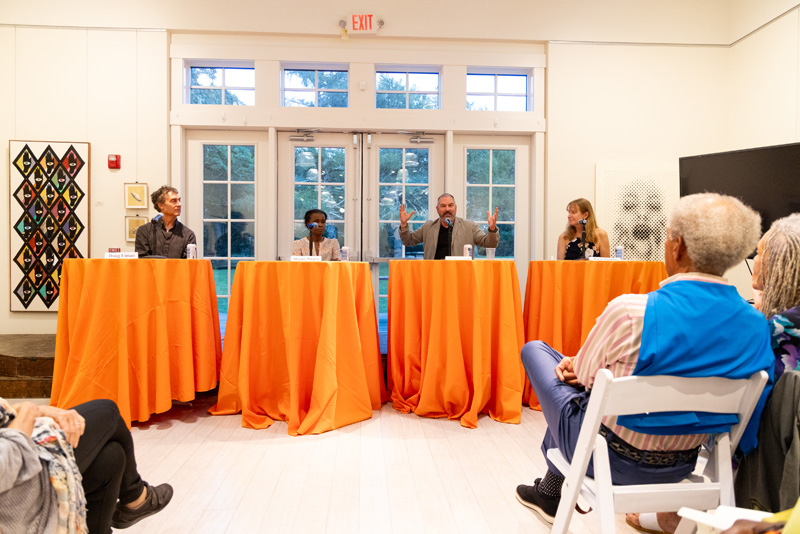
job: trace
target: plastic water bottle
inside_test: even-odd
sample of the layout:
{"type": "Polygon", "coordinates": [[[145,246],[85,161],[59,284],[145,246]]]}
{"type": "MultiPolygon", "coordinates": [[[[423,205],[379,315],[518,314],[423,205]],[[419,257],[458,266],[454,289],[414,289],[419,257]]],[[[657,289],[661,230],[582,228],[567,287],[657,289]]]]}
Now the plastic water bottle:
{"type": "Polygon", "coordinates": [[[463,256],[468,257],[472,257],[472,249],[473,249],[472,245],[466,244],[468,245],[464,245],[463,256]]]}
{"type": "Polygon", "coordinates": [[[186,255],[187,259],[197,259],[197,246],[194,244],[188,244],[186,250],[186,255]]]}
{"type": "Polygon", "coordinates": [[[624,247],[621,245],[617,245],[615,249],[615,258],[619,260],[622,260],[624,255],[624,247]]]}
{"type": "Polygon", "coordinates": [[[350,247],[345,246],[341,248],[340,253],[341,257],[341,261],[350,261],[350,247]]]}

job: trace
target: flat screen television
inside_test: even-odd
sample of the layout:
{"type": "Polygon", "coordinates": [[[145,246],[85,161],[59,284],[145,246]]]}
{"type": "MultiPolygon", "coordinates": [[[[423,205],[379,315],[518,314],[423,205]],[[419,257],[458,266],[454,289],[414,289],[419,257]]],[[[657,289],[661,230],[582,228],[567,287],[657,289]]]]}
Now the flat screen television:
{"type": "Polygon", "coordinates": [[[800,143],[791,144],[685,157],[679,159],[680,196],[705,192],[715,192],[737,197],[760,213],[762,218],[762,232],[767,230],[774,220],[800,211],[800,143]]]}

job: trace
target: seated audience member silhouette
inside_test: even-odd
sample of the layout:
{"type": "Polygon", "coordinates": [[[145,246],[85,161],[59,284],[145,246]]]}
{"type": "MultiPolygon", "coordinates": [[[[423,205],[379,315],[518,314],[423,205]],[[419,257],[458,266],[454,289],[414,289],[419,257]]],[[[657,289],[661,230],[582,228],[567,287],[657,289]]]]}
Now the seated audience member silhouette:
{"type": "MultiPolygon", "coordinates": [[[[760,216],[735,198],[709,193],[683,197],[674,209],[667,228],[664,259],[668,277],[658,290],[645,295],[623,295],[609,302],[576,357],[565,357],[541,341],[527,342],[521,355],[525,370],[541,405],[547,424],[541,451],[556,447],[571,461],[597,370],[607,368],[617,377],[635,375],[714,376],[744,379],[761,370],[771,372],[774,358],[770,349],[768,328],[764,316],[747,303],[722,276],[729,269],[745,259],[755,247],[760,233],[760,216]]],[[[647,414],[604,419],[601,429],[610,445],[609,456],[612,481],[617,484],[662,483],[679,482],[694,470],[699,447],[711,433],[727,430],[731,422],[722,423],[716,414],[695,413],[691,416],[661,417],[655,428],[647,414]]],[[[560,500],[564,476],[548,461],[548,472],[531,486],[519,485],[516,499],[552,523],[560,500]]],[[[739,444],[743,451],[754,449],[759,418],[770,386],[766,387],[739,444]]],[[[594,474],[591,464],[587,474],[594,474]]]]}
{"type": "Polygon", "coordinates": [[[0,398],[0,532],[61,533],[86,532],[104,534],[111,532],[111,528],[124,529],[161,510],[170,502],[174,491],[168,483],[154,487],[142,480],[137,470],[132,437],[113,400],[94,400],[67,410],[25,402],[12,407],[0,398]]]}

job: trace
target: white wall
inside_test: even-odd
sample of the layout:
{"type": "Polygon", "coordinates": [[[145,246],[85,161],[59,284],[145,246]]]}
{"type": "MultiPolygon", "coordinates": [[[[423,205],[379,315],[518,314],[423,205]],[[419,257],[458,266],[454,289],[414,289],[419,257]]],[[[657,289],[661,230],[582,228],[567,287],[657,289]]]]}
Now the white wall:
{"type": "MultiPolygon", "coordinates": [[[[0,115],[0,134],[4,147],[0,161],[4,175],[8,177],[8,140],[79,141],[91,143],[90,187],[89,193],[91,250],[89,256],[98,257],[111,246],[125,247],[124,235],[123,182],[149,182],[151,189],[168,182],[168,85],[167,34],[163,31],[120,31],[27,27],[0,27],[0,70],[12,74],[12,83],[1,84],[0,99],[7,108],[0,115]],[[122,155],[122,170],[109,171],[106,164],[108,154],[122,155]]],[[[10,313],[9,261],[1,261],[0,269],[0,333],[55,333],[56,317],[54,313],[10,313]]],[[[8,203],[8,186],[0,189],[0,248],[7,259],[9,248],[8,203]]],[[[132,211],[128,214],[153,215],[149,213],[132,211]]]]}

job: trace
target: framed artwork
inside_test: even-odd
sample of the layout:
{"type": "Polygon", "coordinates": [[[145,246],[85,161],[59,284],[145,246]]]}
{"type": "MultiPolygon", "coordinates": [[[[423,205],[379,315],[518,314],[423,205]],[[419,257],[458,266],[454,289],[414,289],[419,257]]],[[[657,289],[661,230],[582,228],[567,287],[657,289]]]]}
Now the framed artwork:
{"type": "Polygon", "coordinates": [[[125,219],[126,241],[129,242],[135,242],[137,229],[148,222],[147,217],[141,216],[126,216],[125,219]]]}
{"type": "Polygon", "coordinates": [[[596,167],[596,198],[595,209],[599,225],[607,230],[612,251],[619,245],[624,246],[624,258],[628,260],[653,261],[663,261],[667,218],[679,199],[679,174],[677,158],[675,161],[634,162],[597,162],[596,167]]]}
{"type": "Polygon", "coordinates": [[[148,184],[144,183],[124,183],[124,190],[125,198],[124,205],[126,209],[149,209],[149,197],[148,184]]]}
{"type": "Polygon", "coordinates": [[[20,141],[10,140],[9,144],[10,242],[10,311],[57,311],[61,266],[64,259],[88,257],[89,249],[89,227],[90,143],[20,141]]]}

